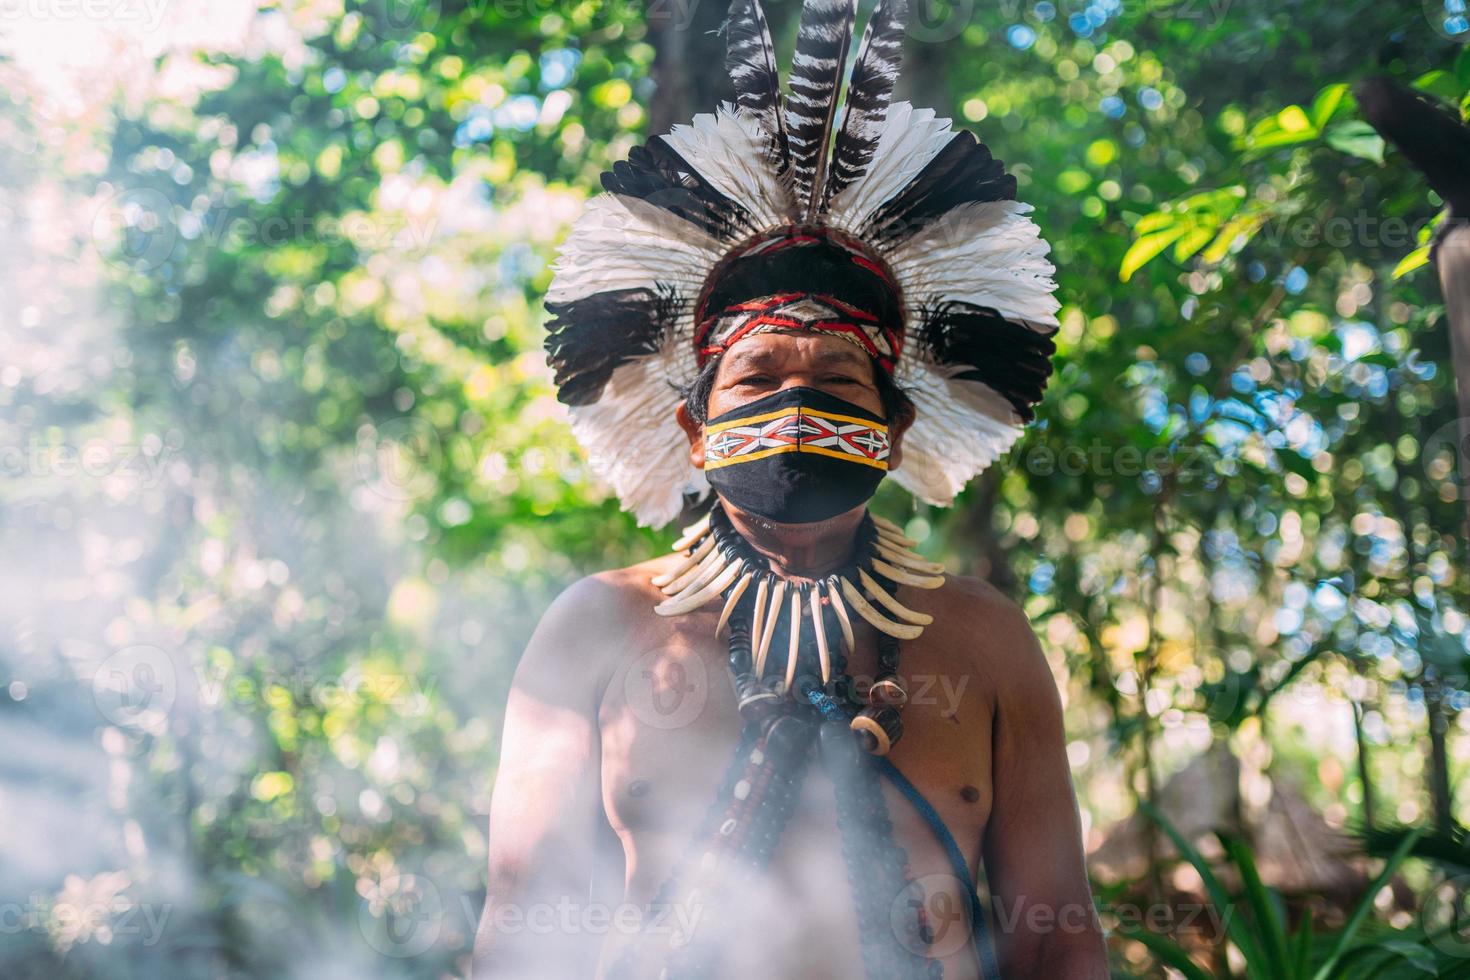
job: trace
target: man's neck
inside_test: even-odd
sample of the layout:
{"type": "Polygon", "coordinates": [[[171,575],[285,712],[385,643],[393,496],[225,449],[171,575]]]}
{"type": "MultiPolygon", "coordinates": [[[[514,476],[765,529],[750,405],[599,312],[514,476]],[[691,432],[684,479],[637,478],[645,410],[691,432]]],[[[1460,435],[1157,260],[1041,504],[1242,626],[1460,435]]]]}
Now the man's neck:
{"type": "Polygon", "coordinates": [[[856,534],[866,510],[865,505],[821,522],[797,524],[779,523],[738,510],[727,503],[725,509],[733,527],[763,556],[768,560],[773,571],[786,578],[815,579],[823,577],[844,565],[853,553],[856,534]]]}

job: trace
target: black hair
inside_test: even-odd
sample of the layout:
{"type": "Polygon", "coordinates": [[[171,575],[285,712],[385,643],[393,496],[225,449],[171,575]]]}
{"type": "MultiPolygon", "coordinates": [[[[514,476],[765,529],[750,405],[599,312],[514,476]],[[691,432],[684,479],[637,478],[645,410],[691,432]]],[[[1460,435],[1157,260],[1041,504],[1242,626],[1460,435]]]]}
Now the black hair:
{"type": "MultiPolygon", "coordinates": [[[[698,424],[704,424],[708,417],[708,406],[721,358],[715,357],[705,363],[694,380],[689,384],[678,388],[690,418],[698,424]]],[[[874,364],[875,384],[886,419],[890,425],[905,416],[914,414],[915,409],[912,400],[904,388],[899,385],[889,373],[874,364]]]]}

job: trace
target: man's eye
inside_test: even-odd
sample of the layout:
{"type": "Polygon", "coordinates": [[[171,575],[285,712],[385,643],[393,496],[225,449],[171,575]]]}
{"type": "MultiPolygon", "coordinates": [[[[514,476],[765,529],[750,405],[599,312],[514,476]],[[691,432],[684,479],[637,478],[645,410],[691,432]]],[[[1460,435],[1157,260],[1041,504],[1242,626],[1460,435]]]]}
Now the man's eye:
{"type": "Polygon", "coordinates": [[[737,383],[741,385],[752,385],[770,383],[770,378],[766,376],[756,375],[752,375],[741,378],[737,383]]]}
{"type": "Polygon", "coordinates": [[[830,376],[824,379],[824,383],[830,383],[853,384],[858,383],[854,378],[843,376],[830,376]]]}

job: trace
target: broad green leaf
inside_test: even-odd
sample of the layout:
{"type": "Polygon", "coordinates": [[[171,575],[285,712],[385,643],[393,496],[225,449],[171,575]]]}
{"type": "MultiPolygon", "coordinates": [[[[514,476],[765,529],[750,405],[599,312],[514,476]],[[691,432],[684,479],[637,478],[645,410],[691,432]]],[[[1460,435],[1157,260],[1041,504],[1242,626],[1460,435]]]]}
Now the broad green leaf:
{"type": "Polygon", "coordinates": [[[1231,251],[1238,239],[1243,239],[1242,244],[1249,241],[1264,223],[1265,218],[1264,214],[1241,214],[1233,217],[1221,227],[1215,239],[1201,255],[1202,261],[1212,264],[1219,262],[1231,251]]]}
{"type": "Polygon", "coordinates": [[[1332,147],[1350,155],[1382,164],[1384,159],[1385,142],[1368,123],[1354,120],[1334,125],[1327,131],[1326,140],[1332,147]]]}
{"type": "Polygon", "coordinates": [[[1218,225],[1211,223],[1192,228],[1175,242],[1173,252],[1173,257],[1176,262],[1185,262],[1214,238],[1218,225]]]}
{"type": "Polygon", "coordinates": [[[1412,272],[1429,263],[1430,246],[1426,244],[1417,247],[1410,252],[1396,265],[1391,274],[1391,278],[1395,280],[1402,278],[1412,272]]]}
{"type": "Polygon", "coordinates": [[[1139,219],[1134,228],[1135,234],[1140,236],[1162,230],[1175,224],[1180,219],[1179,215],[1165,211],[1158,211],[1146,215],[1139,219]]]}
{"type": "Polygon", "coordinates": [[[1280,111],[1276,118],[1282,130],[1293,133],[1311,133],[1315,128],[1303,109],[1297,105],[1290,105],[1280,111]]]}
{"type": "Polygon", "coordinates": [[[1448,71],[1438,70],[1432,70],[1420,76],[1413,81],[1412,88],[1452,101],[1456,101],[1462,97],[1464,87],[1454,75],[1448,71]]]}
{"type": "Polygon", "coordinates": [[[1134,241],[1125,254],[1120,265],[1119,280],[1126,283],[1137,270],[1164,251],[1167,247],[1186,233],[1189,229],[1188,225],[1180,224],[1160,232],[1146,235],[1134,241]]]}
{"type": "Polygon", "coordinates": [[[1344,83],[1336,83],[1326,87],[1319,92],[1314,101],[1310,113],[1312,124],[1319,130],[1325,127],[1342,106],[1345,96],[1348,92],[1348,85],[1344,83]]]}

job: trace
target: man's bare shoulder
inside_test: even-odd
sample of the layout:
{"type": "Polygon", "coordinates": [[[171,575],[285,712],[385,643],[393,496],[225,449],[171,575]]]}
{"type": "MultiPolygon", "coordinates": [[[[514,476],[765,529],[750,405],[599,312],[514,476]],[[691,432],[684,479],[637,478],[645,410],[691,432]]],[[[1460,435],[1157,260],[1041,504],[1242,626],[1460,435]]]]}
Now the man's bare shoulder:
{"type": "Polygon", "coordinates": [[[583,629],[616,630],[623,629],[639,630],[647,627],[653,617],[650,609],[665,597],[652,583],[652,578],[675,564],[679,556],[670,554],[625,567],[590,574],[574,582],[558,595],[546,612],[542,622],[571,621],[583,629]]]}
{"type": "Polygon", "coordinates": [[[524,678],[540,674],[565,677],[568,683],[588,683],[602,687],[624,660],[656,643],[668,630],[667,622],[654,614],[653,608],[664,596],[651,582],[652,577],[671,566],[679,557],[671,554],[622,568],[600,571],[576,580],[559,593],[544,612],[519,664],[518,674],[524,678]]]}
{"type": "Polygon", "coordinates": [[[939,639],[969,667],[994,680],[999,693],[1006,690],[1035,693],[1040,684],[1051,690],[1055,682],[1030,622],[1019,604],[986,581],[970,576],[946,575],[944,586],[927,594],[931,598],[922,608],[934,615],[939,639]]]}

